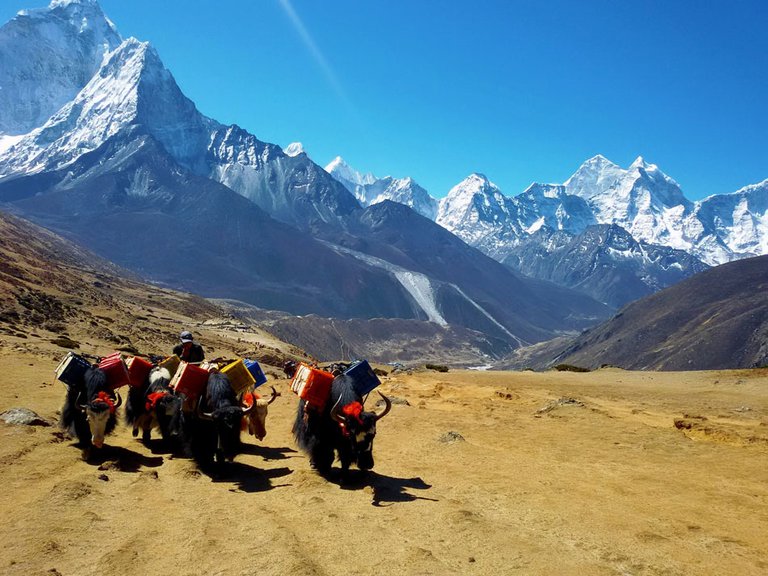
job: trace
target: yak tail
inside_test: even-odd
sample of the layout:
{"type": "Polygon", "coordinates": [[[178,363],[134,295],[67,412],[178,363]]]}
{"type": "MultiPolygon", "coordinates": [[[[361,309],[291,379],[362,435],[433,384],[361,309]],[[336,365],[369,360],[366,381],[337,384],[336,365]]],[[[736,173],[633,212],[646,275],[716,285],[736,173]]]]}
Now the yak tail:
{"type": "Polygon", "coordinates": [[[60,428],[65,431],[71,436],[78,439],[81,444],[90,444],[91,433],[85,415],[81,412],[77,405],[78,398],[80,393],[76,386],[68,387],[67,394],[61,412],[59,423],[60,428]]]}
{"type": "Polygon", "coordinates": [[[142,388],[130,387],[126,404],[125,413],[125,417],[127,425],[132,425],[136,423],[140,416],[146,412],[145,405],[144,391],[142,388]]]}

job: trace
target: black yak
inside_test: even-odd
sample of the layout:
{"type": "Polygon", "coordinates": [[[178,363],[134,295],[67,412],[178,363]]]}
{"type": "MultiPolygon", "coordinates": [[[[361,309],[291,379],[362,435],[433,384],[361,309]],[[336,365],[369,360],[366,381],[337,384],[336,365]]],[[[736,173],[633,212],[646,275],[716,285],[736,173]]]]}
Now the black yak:
{"type": "Polygon", "coordinates": [[[307,404],[304,400],[300,400],[293,429],[294,437],[299,447],[310,456],[310,465],[322,475],[328,475],[337,454],[341,465],[342,475],[346,476],[351,465],[356,464],[359,469],[365,471],[374,467],[373,443],[376,433],[376,423],[391,410],[391,401],[379,392],[386,405],[380,413],[365,411],[362,398],[354,389],[352,380],[349,376],[342,374],[334,379],[331,388],[330,397],[323,410],[317,410],[307,404]]]}
{"type": "Polygon", "coordinates": [[[232,461],[240,450],[241,443],[240,436],[243,416],[248,414],[254,409],[255,403],[248,407],[242,406],[226,375],[221,373],[211,373],[204,392],[199,399],[196,411],[191,414],[185,414],[187,433],[193,456],[201,466],[210,465],[215,460],[220,465],[227,461],[232,461]]]}
{"type": "Polygon", "coordinates": [[[67,393],[60,420],[60,427],[78,439],[80,446],[86,449],[92,447],[101,448],[104,443],[105,436],[115,429],[116,421],[116,411],[123,401],[120,395],[115,393],[108,384],[105,372],[94,366],[86,370],[81,381],[67,387],[67,393]]]}
{"type": "Polygon", "coordinates": [[[148,375],[147,379],[142,386],[131,386],[126,405],[126,422],[132,426],[132,433],[134,437],[138,436],[139,429],[142,429],[142,440],[145,444],[150,441],[152,428],[158,428],[164,441],[169,442],[179,439],[181,435],[181,414],[183,399],[175,394],[170,386],[171,374],[166,368],[154,367],[148,375]]]}

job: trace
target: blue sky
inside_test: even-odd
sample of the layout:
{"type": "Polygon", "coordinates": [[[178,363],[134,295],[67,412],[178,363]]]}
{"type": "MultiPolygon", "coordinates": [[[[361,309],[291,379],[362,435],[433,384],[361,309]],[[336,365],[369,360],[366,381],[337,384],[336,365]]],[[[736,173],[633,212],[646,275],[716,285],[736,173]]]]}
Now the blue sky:
{"type": "MultiPolygon", "coordinates": [[[[263,140],[283,145],[299,140],[316,163],[325,165],[338,153],[355,168],[382,176],[411,176],[437,198],[473,171],[484,173],[512,197],[534,182],[563,182],[586,159],[599,153],[626,168],[639,154],[677,180],[690,199],[728,192],[768,178],[768,2],[761,0],[498,0],[327,0],[102,0],[101,5],[123,35],[151,41],[185,93],[203,113],[225,123],[237,123],[263,140]]],[[[1,0],[0,17],[4,23],[20,9],[46,6],[42,0],[1,0]]]]}

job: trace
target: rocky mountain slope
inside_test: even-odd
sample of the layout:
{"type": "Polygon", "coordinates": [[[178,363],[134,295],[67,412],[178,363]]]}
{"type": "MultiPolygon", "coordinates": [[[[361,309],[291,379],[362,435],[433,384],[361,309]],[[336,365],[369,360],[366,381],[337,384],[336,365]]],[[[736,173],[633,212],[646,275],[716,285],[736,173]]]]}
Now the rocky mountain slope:
{"type": "Polygon", "coordinates": [[[19,353],[43,354],[57,360],[70,349],[100,357],[116,349],[132,354],[169,354],[182,328],[192,329],[210,357],[248,355],[268,364],[281,366],[285,358],[306,358],[303,352],[255,326],[237,319],[226,310],[194,295],[170,290],[142,282],[136,276],[69,241],[23,219],[0,211],[0,347],[19,353]],[[232,327],[230,333],[220,330],[221,325],[232,327]]]}
{"type": "Polygon", "coordinates": [[[588,227],[581,233],[576,235],[546,227],[540,229],[511,250],[502,262],[514,269],[527,271],[533,277],[546,279],[562,285],[577,289],[616,308],[665,288],[709,268],[705,264],[684,251],[638,241],[624,229],[617,225],[600,224],[588,227]]]}

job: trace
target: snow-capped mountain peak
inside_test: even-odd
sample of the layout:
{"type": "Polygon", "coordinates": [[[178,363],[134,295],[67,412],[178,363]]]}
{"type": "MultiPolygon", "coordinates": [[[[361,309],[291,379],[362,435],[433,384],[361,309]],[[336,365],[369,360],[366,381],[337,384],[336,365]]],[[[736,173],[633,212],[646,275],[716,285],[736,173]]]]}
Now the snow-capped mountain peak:
{"type": "Polygon", "coordinates": [[[473,173],[452,188],[444,198],[439,201],[436,222],[455,233],[467,241],[471,237],[484,237],[501,222],[508,220],[512,201],[503,194],[500,189],[483,174],[473,173]],[[469,231],[476,226],[477,230],[469,231]]]}
{"type": "Polygon", "coordinates": [[[149,43],[128,38],[106,56],[102,66],[75,98],[55,114],[40,128],[33,131],[17,143],[0,163],[0,175],[21,172],[31,173],[60,168],[98,147],[121,130],[132,124],[140,124],[162,144],[180,162],[191,167],[196,161],[191,155],[207,142],[206,121],[197,111],[193,103],[183,96],[170,73],[163,65],[156,51],[149,43]]]}
{"type": "Polygon", "coordinates": [[[661,171],[656,165],[649,163],[640,155],[626,170],[598,155],[585,162],[564,184],[567,193],[587,200],[599,223],[618,224],[627,230],[638,240],[656,244],[661,244],[680,249],[690,249],[690,240],[683,237],[681,230],[683,219],[693,210],[693,204],[686,199],[677,183],[661,171]]]}
{"type": "Polygon", "coordinates": [[[483,197],[494,197],[502,194],[500,189],[483,174],[479,173],[472,173],[462,181],[451,189],[441,203],[457,205],[464,205],[470,203],[477,194],[483,197]]]}
{"type": "Polygon", "coordinates": [[[569,193],[575,195],[588,199],[597,194],[611,188],[626,172],[617,165],[601,155],[596,155],[583,163],[577,170],[564,184],[569,193]]]}
{"type": "Polygon", "coordinates": [[[638,156],[632,163],[629,168],[631,169],[638,168],[648,168],[650,165],[647,164],[642,156],[638,156]]]}
{"type": "Polygon", "coordinates": [[[498,187],[492,182],[482,173],[472,173],[453,189],[461,188],[465,191],[473,190],[480,192],[487,192],[493,190],[498,190],[498,187]]]}
{"type": "Polygon", "coordinates": [[[122,39],[112,23],[104,14],[97,2],[90,0],[55,0],[46,8],[23,11],[0,28],[0,122],[0,133],[14,135],[25,134],[45,123],[48,118],[76,96],[99,68],[105,55],[119,46],[122,39]]]}
{"type": "Polygon", "coordinates": [[[293,142],[284,148],[284,152],[287,156],[294,157],[300,154],[305,153],[302,142],[293,142]]]}
{"type": "Polygon", "coordinates": [[[360,202],[364,205],[377,204],[386,200],[390,200],[408,206],[421,215],[434,220],[437,213],[437,201],[411,177],[401,178],[395,178],[388,176],[370,184],[356,187],[356,194],[360,202]]]}
{"type": "Polygon", "coordinates": [[[346,187],[352,194],[356,194],[355,187],[362,186],[372,184],[378,179],[371,173],[364,174],[356,170],[346,163],[341,156],[337,156],[325,167],[325,171],[327,172],[346,187]]]}
{"type": "Polygon", "coordinates": [[[62,8],[69,7],[73,5],[78,6],[84,6],[100,8],[99,4],[97,0],[52,0],[49,5],[49,9],[62,8]]]}

